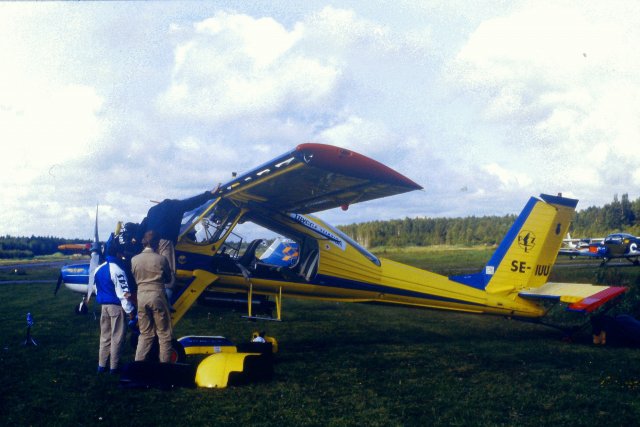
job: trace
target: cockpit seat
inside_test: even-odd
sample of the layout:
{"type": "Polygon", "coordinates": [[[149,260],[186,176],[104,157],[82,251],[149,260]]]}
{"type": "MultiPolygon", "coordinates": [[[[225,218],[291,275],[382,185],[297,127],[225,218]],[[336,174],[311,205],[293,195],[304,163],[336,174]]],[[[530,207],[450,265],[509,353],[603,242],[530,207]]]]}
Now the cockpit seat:
{"type": "Polygon", "coordinates": [[[254,263],[255,257],[255,253],[258,247],[263,241],[263,239],[256,239],[251,241],[248,246],[244,253],[240,256],[236,262],[246,268],[250,268],[254,263]]]}

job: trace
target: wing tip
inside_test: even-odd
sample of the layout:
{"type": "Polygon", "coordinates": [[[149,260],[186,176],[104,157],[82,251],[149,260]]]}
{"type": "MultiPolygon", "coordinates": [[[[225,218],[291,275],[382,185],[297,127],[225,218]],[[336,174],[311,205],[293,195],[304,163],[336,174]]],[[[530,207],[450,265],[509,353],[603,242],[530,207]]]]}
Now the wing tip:
{"type": "Polygon", "coordinates": [[[316,143],[304,143],[297,146],[294,151],[300,153],[306,162],[320,165],[322,167],[339,172],[343,172],[347,171],[351,174],[365,176],[370,179],[378,179],[385,182],[405,188],[409,191],[423,189],[423,187],[412,180],[393,169],[371,158],[351,150],[332,145],[316,143]]]}
{"type": "Polygon", "coordinates": [[[586,312],[590,313],[607,302],[619,296],[628,290],[628,287],[615,286],[611,286],[597,293],[587,297],[575,303],[573,303],[568,306],[568,310],[575,311],[586,312]]]}

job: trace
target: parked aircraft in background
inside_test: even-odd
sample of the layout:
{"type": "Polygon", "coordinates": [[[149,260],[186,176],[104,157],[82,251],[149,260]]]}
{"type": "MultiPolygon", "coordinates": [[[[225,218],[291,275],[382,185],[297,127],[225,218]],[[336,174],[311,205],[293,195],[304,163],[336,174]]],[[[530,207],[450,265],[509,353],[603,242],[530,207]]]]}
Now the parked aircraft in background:
{"type": "Polygon", "coordinates": [[[573,258],[582,257],[586,257],[602,259],[601,265],[604,265],[612,259],[626,259],[636,265],[640,265],[640,238],[627,233],[613,233],[602,239],[581,239],[572,247],[565,246],[560,249],[559,254],[569,256],[573,258]]]}
{"type": "Polygon", "coordinates": [[[91,250],[92,243],[65,243],[67,244],[62,244],[58,246],[58,250],[64,253],[73,255],[78,254],[85,255],[89,255],[91,250]]]}
{"type": "Polygon", "coordinates": [[[88,263],[70,265],[62,267],[57,282],[54,295],[58,292],[63,282],[65,287],[73,291],[84,295],[81,301],[76,308],[76,313],[86,313],[88,304],[91,297],[95,292],[93,272],[99,266],[103,250],[98,235],[98,207],[96,207],[95,223],[94,230],[94,240],[90,245],[89,249],[90,257],[90,262],[88,263]]]}
{"type": "Polygon", "coordinates": [[[561,248],[561,250],[567,250],[572,249],[577,250],[584,249],[588,248],[590,244],[594,244],[603,242],[605,238],[572,238],[568,232],[566,237],[563,241],[561,248]]]}

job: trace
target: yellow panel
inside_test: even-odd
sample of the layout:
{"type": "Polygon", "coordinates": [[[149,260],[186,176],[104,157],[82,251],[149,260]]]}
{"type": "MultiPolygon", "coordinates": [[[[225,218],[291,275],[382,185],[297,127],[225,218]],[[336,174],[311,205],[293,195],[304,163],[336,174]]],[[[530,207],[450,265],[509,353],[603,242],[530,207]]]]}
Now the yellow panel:
{"type": "Polygon", "coordinates": [[[545,245],[541,244],[546,237],[556,214],[556,208],[541,201],[538,201],[535,205],[506,252],[502,261],[496,268],[493,276],[485,291],[489,293],[507,293],[525,287],[529,282],[536,271],[537,262],[543,250],[545,245]]]}
{"type": "Polygon", "coordinates": [[[218,276],[204,270],[194,270],[194,279],[175,302],[174,301],[173,307],[175,311],[171,313],[171,318],[173,327],[180,320],[201,294],[207,287],[218,279],[218,276]]]}
{"type": "Polygon", "coordinates": [[[184,348],[186,355],[205,354],[224,353],[236,353],[237,349],[235,346],[229,345],[227,346],[190,346],[184,348]]]}
{"type": "Polygon", "coordinates": [[[206,358],[199,364],[196,372],[195,381],[199,387],[214,388],[225,388],[228,383],[230,372],[242,372],[244,367],[244,358],[250,355],[260,355],[256,353],[216,353],[206,358]]]}

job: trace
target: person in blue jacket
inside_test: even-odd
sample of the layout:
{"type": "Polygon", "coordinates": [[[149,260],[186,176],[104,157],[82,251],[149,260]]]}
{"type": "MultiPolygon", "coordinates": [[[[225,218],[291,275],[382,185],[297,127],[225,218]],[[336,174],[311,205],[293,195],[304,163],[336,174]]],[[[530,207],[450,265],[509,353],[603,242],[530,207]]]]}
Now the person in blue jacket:
{"type": "Polygon", "coordinates": [[[132,296],[125,272],[119,264],[115,248],[113,244],[108,251],[105,262],[97,267],[94,273],[94,281],[96,288],[96,302],[101,304],[100,335],[98,373],[105,372],[109,369],[112,374],[118,373],[121,354],[125,340],[126,325],[125,312],[132,320],[135,315],[135,307],[132,301],[132,296]]]}

